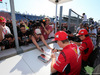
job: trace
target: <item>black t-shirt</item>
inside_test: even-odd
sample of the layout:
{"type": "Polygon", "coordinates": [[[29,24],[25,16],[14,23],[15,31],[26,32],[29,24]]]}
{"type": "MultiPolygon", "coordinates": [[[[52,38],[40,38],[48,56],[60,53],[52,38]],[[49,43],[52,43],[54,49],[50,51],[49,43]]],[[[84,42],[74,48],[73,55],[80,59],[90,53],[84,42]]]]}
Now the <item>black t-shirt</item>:
{"type": "Polygon", "coordinates": [[[100,31],[99,30],[97,34],[100,35],[100,31]]]}
{"type": "Polygon", "coordinates": [[[26,41],[24,40],[29,39],[29,35],[31,35],[31,33],[28,29],[26,32],[26,33],[19,32],[18,35],[19,38],[20,36],[21,40],[26,41]]]}

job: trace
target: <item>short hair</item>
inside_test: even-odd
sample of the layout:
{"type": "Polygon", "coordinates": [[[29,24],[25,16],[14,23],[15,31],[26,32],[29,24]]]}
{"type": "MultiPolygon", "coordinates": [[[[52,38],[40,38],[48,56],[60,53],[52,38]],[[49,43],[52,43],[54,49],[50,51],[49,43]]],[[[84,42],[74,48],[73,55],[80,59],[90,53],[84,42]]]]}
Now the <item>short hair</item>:
{"type": "Polygon", "coordinates": [[[31,20],[28,22],[33,23],[33,21],[31,20]]]}
{"type": "Polygon", "coordinates": [[[84,36],[87,37],[90,35],[88,34],[86,35],[84,36]]]}
{"type": "Polygon", "coordinates": [[[12,38],[13,40],[14,36],[11,34],[5,34],[5,38],[12,38]]]}
{"type": "Polygon", "coordinates": [[[85,13],[82,14],[85,15],[85,13]]]}
{"type": "Polygon", "coordinates": [[[63,43],[69,42],[69,40],[67,38],[66,40],[62,40],[63,43]]]}
{"type": "Polygon", "coordinates": [[[21,23],[20,28],[25,27],[25,25],[22,25],[21,23]]]}

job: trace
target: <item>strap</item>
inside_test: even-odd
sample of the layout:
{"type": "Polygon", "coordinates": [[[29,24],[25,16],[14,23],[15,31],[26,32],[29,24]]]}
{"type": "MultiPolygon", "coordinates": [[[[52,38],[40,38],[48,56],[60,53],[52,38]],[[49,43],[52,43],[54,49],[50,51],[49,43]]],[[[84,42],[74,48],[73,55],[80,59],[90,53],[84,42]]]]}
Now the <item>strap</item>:
{"type": "Polygon", "coordinates": [[[62,51],[61,53],[63,56],[65,60],[66,63],[66,56],[64,52],[62,51]]]}

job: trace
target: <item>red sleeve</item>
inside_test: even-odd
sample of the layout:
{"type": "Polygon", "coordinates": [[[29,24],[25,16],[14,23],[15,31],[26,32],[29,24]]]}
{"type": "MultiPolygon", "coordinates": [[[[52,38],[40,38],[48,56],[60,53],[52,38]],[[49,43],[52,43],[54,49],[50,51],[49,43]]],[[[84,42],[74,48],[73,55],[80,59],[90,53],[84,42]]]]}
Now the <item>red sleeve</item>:
{"type": "Polygon", "coordinates": [[[67,61],[65,62],[64,56],[63,58],[62,54],[60,54],[56,62],[53,66],[57,71],[62,72],[63,72],[65,68],[69,62],[67,58],[67,61]]]}
{"type": "Polygon", "coordinates": [[[49,25],[48,30],[52,31],[52,26],[49,25]]]}
{"type": "Polygon", "coordinates": [[[87,47],[86,43],[82,43],[79,48],[80,51],[84,51],[87,47]]]}

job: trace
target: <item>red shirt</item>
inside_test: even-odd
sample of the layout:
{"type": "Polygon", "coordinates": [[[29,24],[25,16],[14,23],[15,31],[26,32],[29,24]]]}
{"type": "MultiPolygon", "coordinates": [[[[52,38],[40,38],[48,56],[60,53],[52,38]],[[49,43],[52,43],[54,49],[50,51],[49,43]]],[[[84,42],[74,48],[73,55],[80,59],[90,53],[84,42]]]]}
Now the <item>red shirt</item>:
{"type": "Polygon", "coordinates": [[[81,65],[81,55],[79,51],[79,49],[78,49],[76,44],[71,44],[69,45],[68,45],[64,48],[63,49],[58,58],[56,62],[53,66],[58,72],[61,72],[57,74],[60,75],[80,75],[81,65]],[[69,70],[70,70],[69,73],[65,73],[69,70]],[[65,54],[65,55],[64,56],[64,54],[65,54]],[[70,65],[70,66],[69,67],[69,65],[70,65]]]}
{"type": "MultiPolygon", "coordinates": [[[[48,35],[42,27],[41,28],[42,35],[43,35],[45,40],[47,40],[49,35],[49,33],[48,35]]],[[[45,27],[47,30],[48,32],[48,30],[52,31],[52,26],[49,25],[45,27]]]]}
{"type": "Polygon", "coordinates": [[[81,52],[82,58],[83,61],[87,61],[87,60],[89,56],[93,50],[94,46],[91,39],[89,38],[91,37],[86,37],[82,42],[82,43],[79,48],[81,52]]]}

